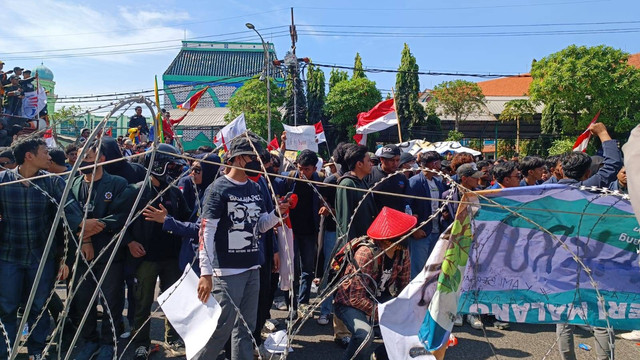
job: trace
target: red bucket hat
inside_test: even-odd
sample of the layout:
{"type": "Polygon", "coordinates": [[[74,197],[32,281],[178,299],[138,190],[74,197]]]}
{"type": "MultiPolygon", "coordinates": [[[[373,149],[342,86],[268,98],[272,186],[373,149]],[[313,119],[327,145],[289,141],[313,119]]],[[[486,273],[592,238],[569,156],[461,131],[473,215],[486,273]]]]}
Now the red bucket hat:
{"type": "Polygon", "coordinates": [[[399,237],[405,234],[415,226],[418,218],[385,206],[382,209],[367,231],[367,235],[374,240],[387,240],[399,237]]]}

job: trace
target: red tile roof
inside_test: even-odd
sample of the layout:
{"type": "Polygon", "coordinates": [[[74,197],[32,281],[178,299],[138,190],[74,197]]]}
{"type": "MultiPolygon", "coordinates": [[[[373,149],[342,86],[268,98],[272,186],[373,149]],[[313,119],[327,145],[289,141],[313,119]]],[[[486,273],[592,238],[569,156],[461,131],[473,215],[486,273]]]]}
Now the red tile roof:
{"type": "MultiPolygon", "coordinates": [[[[478,84],[482,90],[485,96],[525,96],[529,95],[528,90],[533,78],[528,76],[523,76],[521,77],[507,77],[478,82],[478,84]]],[[[629,55],[628,63],[636,68],[640,68],[640,53],[629,55]]],[[[522,74],[526,75],[530,74],[522,74]]]]}

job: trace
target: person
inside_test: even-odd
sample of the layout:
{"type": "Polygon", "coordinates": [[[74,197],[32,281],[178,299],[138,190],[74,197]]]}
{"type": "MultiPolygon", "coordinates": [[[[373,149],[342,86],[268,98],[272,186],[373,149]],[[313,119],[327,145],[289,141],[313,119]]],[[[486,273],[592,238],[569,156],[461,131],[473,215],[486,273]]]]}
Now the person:
{"type": "Polygon", "coordinates": [[[23,73],[23,79],[19,80],[19,83],[22,89],[22,93],[24,93],[36,91],[34,84],[33,86],[33,82],[38,76],[36,72],[36,75],[32,77],[31,75],[31,71],[29,70],[24,70],[23,73]]]}
{"type": "Polygon", "coordinates": [[[80,132],[80,134],[76,140],[75,143],[77,147],[82,147],[90,135],[90,129],[88,128],[82,128],[80,132]]]}
{"type": "Polygon", "coordinates": [[[132,156],[133,154],[133,150],[134,144],[132,140],[131,139],[127,139],[124,143],[123,156],[128,157],[132,156]]]}
{"type": "Polygon", "coordinates": [[[173,126],[178,124],[187,116],[189,112],[185,112],[182,116],[176,119],[170,119],[170,112],[162,108],[162,119],[163,125],[162,129],[164,138],[166,143],[173,144],[173,140],[175,136],[174,129],[173,131],[173,126]]]}
{"type": "Polygon", "coordinates": [[[78,149],[76,145],[73,143],[71,143],[65,147],[65,153],[68,163],[72,168],[73,166],[77,160],[78,153],[78,149]]]}
{"type": "Polygon", "coordinates": [[[9,77],[10,83],[4,86],[4,93],[5,93],[3,106],[5,114],[16,116],[20,116],[22,111],[22,100],[24,97],[22,90],[19,84],[20,79],[18,75],[13,75],[9,77]]]}
{"type": "Polygon", "coordinates": [[[620,170],[617,175],[617,180],[611,183],[609,187],[609,189],[614,191],[618,191],[624,194],[628,193],[627,184],[627,180],[626,167],[623,166],[620,170]]]}
{"type": "Polygon", "coordinates": [[[520,183],[522,175],[518,169],[518,164],[512,161],[505,161],[494,166],[492,171],[495,180],[495,184],[489,188],[492,189],[500,189],[505,188],[516,187],[521,186],[520,183]]]}
{"type": "MultiPolygon", "coordinates": [[[[406,194],[415,197],[426,197],[434,200],[407,198],[405,200],[407,205],[411,211],[416,217],[419,223],[426,221],[431,215],[436,213],[441,204],[438,200],[446,190],[444,184],[434,177],[437,174],[431,170],[437,171],[441,158],[440,154],[435,151],[429,151],[421,155],[420,164],[425,169],[418,174],[409,179],[409,184],[406,190],[406,194]]],[[[422,270],[437,241],[441,231],[439,224],[440,219],[437,217],[424,225],[413,233],[409,242],[409,251],[411,258],[411,279],[415,278],[422,270]]]]}
{"type": "MultiPolygon", "coordinates": [[[[19,141],[14,146],[13,151],[18,167],[0,172],[0,262],[0,312],[0,320],[4,326],[10,346],[16,341],[17,327],[17,312],[25,293],[35,291],[34,300],[27,316],[31,329],[31,335],[26,341],[29,359],[41,359],[49,329],[49,316],[43,316],[34,328],[34,322],[41,312],[50,293],[56,272],[54,261],[55,251],[44,252],[51,228],[59,207],[53,201],[61,203],[65,183],[59,176],[40,177],[49,166],[51,160],[45,141],[40,138],[28,138],[19,141]],[[46,261],[36,289],[30,289],[27,284],[34,284],[41,259],[46,261]],[[22,179],[26,181],[16,181],[22,179]]],[[[78,241],[84,241],[104,229],[105,224],[94,218],[83,219],[83,214],[78,204],[71,196],[65,200],[64,212],[69,226],[75,233],[84,230],[84,238],[78,241]]],[[[0,354],[8,355],[7,341],[0,341],[0,354]]]]}
{"type": "Polygon", "coordinates": [[[8,126],[7,119],[3,116],[1,117],[0,118],[0,147],[5,147],[10,146],[13,141],[13,135],[11,134],[11,130],[8,126]]]}
{"type": "MultiPolygon", "coordinates": [[[[231,342],[231,360],[253,359],[253,347],[251,335],[255,328],[258,302],[260,256],[259,233],[264,233],[280,222],[275,212],[266,213],[265,202],[259,185],[250,180],[245,170],[257,172],[261,168],[257,156],[262,153],[262,145],[246,133],[231,140],[228,144],[228,159],[234,167],[229,169],[229,173],[216,179],[207,191],[203,212],[200,235],[200,249],[199,253],[201,274],[198,285],[197,294],[199,301],[206,302],[212,295],[221,307],[221,312],[216,329],[204,348],[195,355],[196,359],[211,359],[217,357],[232,333],[231,342]],[[238,307],[244,322],[236,321],[238,315],[233,304],[238,307]],[[248,329],[242,324],[246,322],[248,329]]],[[[289,206],[286,201],[278,205],[281,212],[286,212],[289,206]]]]}
{"type": "MultiPolygon", "coordinates": [[[[298,197],[297,207],[290,209],[290,218],[293,232],[294,244],[294,290],[297,290],[297,296],[294,300],[293,309],[297,310],[298,306],[304,308],[309,304],[311,287],[315,272],[318,235],[320,224],[320,209],[321,201],[316,186],[310,183],[292,179],[306,179],[321,182],[325,179],[320,177],[317,172],[318,156],[311,150],[305,149],[297,156],[296,161],[297,170],[288,172],[289,178],[280,178],[276,180],[280,195],[284,196],[290,193],[294,194],[298,197]]],[[[284,297],[286,301],[290,297],[284,297]]]]}
{"type": "MultiPolygon", "coordinates": [[[[372,168],[370,175],[366,176],[363,180],[375,191],[387,192],[397,194],[404,194],[408,181],[403,173],[395,173],[398,169],[400,160],[401,152],[400,148],[393,144],[382,146],[379,157],[380,164],[372,168]]],[[[374,197],[377,209],[381,209],[384,205],[399,211],[404,211],[405,205],[405,198],[391,195],[375,194],[374,197]]]]}
{"type": "Polygon", "coordinates": [[[4,148],[0,148],[0,171],[4,170],[8,170],[16,168],[18,166],[14,157],[12,149],[9,147],[2,147],[4,148]]]}
{"type": "Polygon", "coordinates": [[[552,184],[556,183],[563,178],[562,169],[562,161],[563,155],[553,155],[548,157],[545,161],[547,168],[549,172],[549,179],[544,182],[544,184],[552,184]]]}
{"type": "Polygon", "coordinates": [[[492,183],[492,171],[493,165],[490,161],[484,160],[482,160],[477,162],[477,166],[479,170],[483,172],[484,174],[480,181],[479,189],[487,189],[491,187],[492,183]]]}
{"type": "Polygon", "coordinates": [[[131,116],[128,125],[128,129],[139,129],[141,141],[145,143],[148,139],[149,133],[149,128],[146,119],[142,114],[142,106],[135,106],[135,115],[131,116]]]}
{"type": "MultiPolygon", "coordinates": [[[[68,165],[66,162],[66,157],[64,151],[60,149],[52,149],[48,151],[51,158],[51,162],[49,167],[47,171],[49,172],[58,174],[63,173],[69,170],[68,165]]],[[[66,180],[66,175],[62,177],[66,180]]]]}
{"type": "MultiPolygon", "coordinates": [[[[165,291],[180,278],[182,271],[178,265],[178,256],[182,242],[179,236],[163,231],[163,226],[152,219],[138,217],[128,229],[128,246],[130,254],[129,261],[134,264],[136,285],[135,294],[135,333],[133,341],[136,360],[146,360],[149,354],[150,336],[150,324],[146,321],[150,315],[155,293],[156,283],[159,277],[161,291],[165,291]]],[[[151,178],[149,183],[141,182],[134,185],[135,191],[143,191],[138,207],[138,211],[151,207],[158,209],[166,209],[168,214],[180,221],[185,221],[189,219],[191,212],[180,190],[172,184],[173,180],[181,176],[186,161],[174,155],[179,155],[178,149],[168,144],[160,144],[152,164],[150,152],[145,157],[146,166],[151,167],[151,178]],[[156,196],[163,190],[163,195],[156,196]]],[[[163,346],[175,356],[184,356],[184,344],[174,329],[165,318],[165,337],[163,346]]]]}
{"type": "Polygon", "coordinates": [[[545,164],[544,160],[542,158],[535,156],[525,156],[519,163],[518,167],[522,175],[522,179],[520,182],[520,186],[529,186],[538,185],[542,184],[542,178],[544,170],[545,164]]]}
{"type": "Polygon", "coordinates": [[[378,211],[372,194],[366,194],[367,186],[363,179],[372,172],[372,166],[366,146],[352,144],[345,149],[345,161],[348,170],[338,181],[339,188],[336,191],[336,208],[337,228],[341,237],[337,240],[336,248],[340,248],[350,239],[365,235],[367,229],[376,216],[378,211]],[[352,216],[358,220],[350,224],[352,216]],[[355,214],[356,207],[362,201],[356,213],[355,214]],[[361,189],[359,190],[351,190],[348,188],[361,189]]]}
{"type": "Polygon", "coordinates": [[[418,172],[418,166],[416,162],[416,157],[411,154],[412,153],[407,152],[403,152],[400,157],[399,168],[404,170],[403,173],[408,180],[418,172]]]}
{"type": "Polygon", "coordinates": [[[377,303],[385,302],[398,295],[401,290],[409,283],[410,271],[410,259],[405,242],[394,244],[400,237],[410,231],[417,224],[417,219],[412,216],[388,207],[383,208],[367,230],[367,235],[362,240],[365,244],[358,246],[353,255],[353,261],[346,264],[345,275],[346,280],[341,282],[335,294],[334,305],[336,315],[341,319],[352,334],[351,340],[341,359],[369,359],[369,346],[372,342],[374,337],[370,320],[377,317],[377,303]],[[353,278],[347,276],[357,273],[353,278]],[[362,345],[362,351],[357,352],[362,345]]]}
{"type": "MultiPolygon", "coordinates": [[[[565,178],[559,180],[557,184],[564,184],[578,186],[608,187],[610,183],[614,181],[622,165],[621,157],[615,140],[612,139],[603,123],[594,123],[587,128],[593,135],[597,135],[601,140],[603,151],[603,164],[594,175],[590,169],[592,162],[591,157],[582,152],[575,151],[566,155],[563,160],[562,167],[565,178]]],[[[558,347],[561,359],[566,360],[576,359],[574,347],[573,332],[575,325],[563,324],[556,324],[556,332],[558,339],[558,347]]],[[[596,344],[596,358],[601,359],[608,359],[612,357],[614,336],[607,328],[593,327],[593,331],[596,344]]]]}
{"type": "Polygon", "coordinates": [[[468,163],[475,163],[474,156],[469,153],[463,152],[456,153],[450,160],[449,166],[453,174],[451,177],[454,182],[460,183],[460,180],[457,174],[457,168],[462,165],[468,163]]]}
{"type": "Polygon", "coordinates": [[[590,169],[592,162],[591,157],[584,153],[575,151],[568,154],[563,158],[562,166],[564,178],[558,181],[558,184],[568,184],[578,186],[583,186],[608,187],[611,182],[615,181],[618,172],[622,166],[622,159],[617,145],[617,141],[611,138],[604,124],[600,123],[594,123],[587,128],[594,135],[598,136],[602,143],[603,155],[603,162],[599,169],[594,174],[590,169]]]}
{"type": "MultiPolygon", "coordinates": [[[[104,170],[102,164],[106,158],[103,150],[99,149],[98,141],[86,145],[88,148],[80,166],[89,168],[81,170],[82,174],[72,179],[71,192],[87,212],[89,217],[96,218],[105,225],[103,230],[82,242],[82,249],[88,253],[86,260],[89,264],[93,264],[93,276],[89,276],[78,285],[81,276],[89,270],[84,260],[79,262],[74,272],[72,281],[76,294],[71,303],[71,314],[74,324],[79,324],[85,311],[89,311],[86,321],[80,332],[83,341],[74,357],[79,360],[88,360],[95,356],[99,360],[113,359],[114,353],[114,335],[105,311],[99,334],[98,329],[97,300],[91,303],[91,298],[97,286],[97,280],[106,272],[105,279],[101,286],[102,296],[101,300],[102,306],[109,309],[117,329],[122,318],[119,314],[111,312],[112,309],[117,311],[124,307],[121,289],[124,282],[123,269],[126,255],[123,246],[117,248],[109,247],[112,237],[122,229],[129,213],[135,197],[124,178],[110,174],[104,170]],[[116,254],[113,263],[107,268],[107,261],[114,250],[116,254]],[[107,248],[106,252],[97,261],[93,257],[107,248]]],[[[74,257],[67,257],[68,265],[72,267],[74,257]]]]}

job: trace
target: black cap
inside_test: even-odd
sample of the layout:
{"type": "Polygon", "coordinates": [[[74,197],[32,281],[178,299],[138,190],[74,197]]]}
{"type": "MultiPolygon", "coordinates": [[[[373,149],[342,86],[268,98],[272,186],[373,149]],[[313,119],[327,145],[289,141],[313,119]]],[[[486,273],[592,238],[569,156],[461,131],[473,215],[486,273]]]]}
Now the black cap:
{"type": "Polygon", "coordinates": [[[18,66],[17,66],[13,68],[14,73],[16,71],[21,71],[25,69],[18,66]]]}
{"type": "Polygon", "coordinates": [[[469,177],[480,178],[485,174],[481,171],[479,171],[475,163],[467,163],[459,166],[456,171],[457,174],[460,178],[465,177],[469,177]]]}
{"type": "Polygon", "coordinates": [[[244,155],[254,155],[258,156],[263,152],[263,148],[259,141],[257,137],[251,133],[247,133],[249,134],[249,138],[244,134],[239,135],[230,141],[228,147],[228,158],[231,159],[237,156],[244,155]]]}
{"type": "Polygon", "coordinates": [[[400,156],[401,155],[401,151],[397,146],[393,144],[389,144],[382,147],[379,155],[377,156],[380,158],[390,159],[396,156],[400,156]]]}
{"type": "Polygon", "coordinates": [[[416,159],[413,155],[408,152],[403,152],[400,157],[400,159],[399,166],[416,160],[416,159]]]}
{"type": "Polygon", "coordinates": [[[61,166],[65,166],[66,159],[64,151],[57,149],[53,149],[49,151],[49,155],[54,163],[61,166]]]}

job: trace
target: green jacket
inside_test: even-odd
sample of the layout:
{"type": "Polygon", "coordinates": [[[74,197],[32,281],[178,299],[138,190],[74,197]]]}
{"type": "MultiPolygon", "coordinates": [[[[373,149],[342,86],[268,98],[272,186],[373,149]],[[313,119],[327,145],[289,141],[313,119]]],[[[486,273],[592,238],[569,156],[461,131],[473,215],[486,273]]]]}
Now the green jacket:
{"type": "MultiPolygon", "coordinates": [[[[348,234],[348,239],[353,239],[361,236],[366,235],[367,230],[377,215],[378,211],[372,194],[368,194],[359,208],[350,228],[348,228],[349,222],[356,207],[366,193],[361,191],[338,188],[336,192],[336,203],[335,205],[337,222],[337,228],[340,234],[348,234]]],[[[366,190],[369,188],[365,182],[349,173],[346,173],[339,179],[338,184],[345,187],[356,188],[366,190]]],[[[341,239],[340,243],[346,243],[346,239],[341,239]]]]}
{"type": "MultiPolygon", "coordinates": [[[[93,204],[92,212],[88,214],[87,218],[96,218],[105,224],[105,229],[91,238],[96,256],[112,239],[112,237],[122,229],[125,223],[132,206],[135,199],[135,194],[124,178],[109,174],[103,170],[103,175],[101,179],[93,184],[90,197],[91,201],[86,201],[93,204]]],[[[85,177],[81,175],[74,178],[72,181],[71,191],[78,200],[85,177]]],[[[124,260],[124,254],[122,250],[127,241],[123,239],[116,260],[124,260]]],[[[106,262],[108,259],[108,255],[104,255],[100,260],[106,262]]]]}

